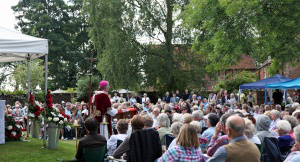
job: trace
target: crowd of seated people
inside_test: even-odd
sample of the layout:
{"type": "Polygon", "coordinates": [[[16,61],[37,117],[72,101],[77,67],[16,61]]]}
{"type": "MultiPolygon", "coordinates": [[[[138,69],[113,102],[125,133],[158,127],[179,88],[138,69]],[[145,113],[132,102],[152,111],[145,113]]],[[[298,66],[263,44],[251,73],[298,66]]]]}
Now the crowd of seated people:
{"type": "MultiPolygon", "coordinates": [[[[143,97],[129,93],[126,97],[116,94],[111,98],[112,107],[121,111],[130,108],[135,108],[137,113],[133,118],[127,119],[113,120],[115,124],[114,128],[115,132],[106,142],[107,154],[116,158],[120,158],[130,160],[134,158],[147,157],[142,161],[241,161],[263,161],[267,159],[275,161],[296,161],[300,159],[300,106],[296,99],[288,99],[289,103],[284,106],[275,103],[279,103],[278,97],[273,98],[273,103],[257,105],[256,96],[250,92],[247,96],[243,94],[239,97],[233,93],[228,94],[226,90],[221,89],[217,94],[210,93],[206,99],[199,93],[196,94],[187,90],[182,94],[177,91],[174,94],[166,93],[164,97],[159,99],[153,103],[145,93],[143,97]],[[267,154],[269,150],[277,155],[267,154]]],[[[87,105],[83,103],[63,103],[54,105],[69,116],[69,122],[73,123],[76,119],[80,123],[82,131],[81,136],[83,140],[89,136],[93,130],[88,130],[86,123],[88,116],[87,105]]],[[[73,129],[66,127],[61,130],[61,139],[74,139],[74,133],[73,129]]]]}
{"type": "MultiPolygon", "coordinates": [[[[124,105],[136,108],[138,112],[132,119],[126,120],[118,120],[116,128],[118,133],[111,136],[107,143],[108,155],[112,155],[115,158],[121,158],[131,161],[132,158],[141,158],[137,154],[148,157],[142,161],[209,161],[213,162],[226,161],[264,161],[272,159],[274,161],[300,161],[300,105],[296,102],[290,99],[289,102],[294,102],[285,106],[271,104],[269,105],[256,105],[255,96],[250,92],[248,96],[241,95],[241,103],[237,103],[238,99],[236,94],[227,95],[227,91],[220,91],[216,95],[210,94],[207,100],[199,94],[190,93],[186,90],[184,94],[174,93],[168,98],[169,92],[155,103],[151,103],[146,93],[142,99],[131,96],[127,96],[121,103],[116,100],[112,101],[119,110],[124,109],[124,105]],[[138,145],[138,137],[145,139],[150,140],[151,144],[139,141],[142,146],[138,145]],[[277,155],[266,154],[269,150],[277,155]],[[148,131],[152,131],[145,134],[152,134],[150,137],[143,134],[148,131]],[[128,97],[131,99],[127,102],[128,97]],[[148,151],[150,147],[152,151],[148,151]]],[[[114,99],[118,98],[116,93],[114,99]]]]}

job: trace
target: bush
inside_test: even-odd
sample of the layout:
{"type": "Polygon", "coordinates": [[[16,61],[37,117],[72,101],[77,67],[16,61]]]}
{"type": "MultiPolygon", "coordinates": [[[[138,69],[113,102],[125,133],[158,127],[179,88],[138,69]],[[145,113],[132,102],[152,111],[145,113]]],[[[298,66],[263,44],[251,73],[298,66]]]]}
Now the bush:
{"type": "Polygon", "coordinates": [[[229,91],[227,92],[233,92],[238,90],[240,85],[247,83],[255,82],[257,80],[257,76],[253,73],[247,71],[243,71],[239,73],[232,78],[230,73],[225,78],[225,80],[219,80],[217,85],[215,91],[219,91],[221,87],[225,89],[229,91]]]}

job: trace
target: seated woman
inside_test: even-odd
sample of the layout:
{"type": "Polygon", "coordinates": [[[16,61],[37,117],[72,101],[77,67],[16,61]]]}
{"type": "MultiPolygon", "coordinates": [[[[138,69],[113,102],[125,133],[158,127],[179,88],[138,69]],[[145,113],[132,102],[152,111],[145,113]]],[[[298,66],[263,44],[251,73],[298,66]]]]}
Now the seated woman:
{"type": "Polygon", "coordinates": [[[164,136],[167,134],[171,134],[170,121],[168,115],[164,113],[163,113],[159,115],[157,119],[158,125],[160,128],[156,131],[158,131],[161,142],[162,144],[163,142],[164,136]]]}
{"type": "Polygon", "coordinates": [[[278,145],[282,153],[286,152],[289,147],[291,146],[291,142],[293,142],[293,138],[289,135],[289,133],[291,130],[291,126],[289,122],[285,120],[281,120],[279,121],[278,121],[276,125],[278,129],[278,133],[279,137],[278,138],[278,145]]]}
{"type": "Polygon", "coordinates": [[[193,125],[189,124],[185,124],[181,127],[179,135],[176,142],[178,146],[176,146],[170,149],[165,153],[163,154],[161,158],[158,159],[159,162],[163,162],[182,161],[195,161],[199,162],[207,160],[206,159],[202,154],[199,144],[198,137],[196,129],[193,125]]]}
{"type": "Polygon", "coordinates": [[[261,143],[260,139],[256,136],[254,135],[255,131],[255,127],[252,121],[246,118],[244,118],[245,124],[246,125],[245,130],[245,135],[247,136],[248,140],[252,142],[258,146],[262,145],[261,144],[261,143]]]}
{"type": "Polygon", "coordinates": [[[120,119],[118,122],[116,127],[117,129],[118,134],[116,135],[112,135],[108,141],[107,142],[107,147],[108,153],[106,154],[111,155],[112,155],[116,148],[117,148],[117,144],[118,140],[123,141],[127,137],[126,133],[128,129],[128,124],[125,119],[120,119]]]}
{"type": "Polygon", "coordinates": [[[180,129],[183,125],[184,124],[180,122],[176,122],[171,125],[171,130],[174,137],[175,137],[169,146],[168,149],[172,148],[178,145],[176,143],[176,138],[178,137],[180,129]]]}
{"type": "Polygon", "coordinates": [[[292,151],[288,156],[284,162],[295,162],[300,161],[300,126],[296,126],[294,129],[295,143],[292,149],[290,150],[292,151]]]}

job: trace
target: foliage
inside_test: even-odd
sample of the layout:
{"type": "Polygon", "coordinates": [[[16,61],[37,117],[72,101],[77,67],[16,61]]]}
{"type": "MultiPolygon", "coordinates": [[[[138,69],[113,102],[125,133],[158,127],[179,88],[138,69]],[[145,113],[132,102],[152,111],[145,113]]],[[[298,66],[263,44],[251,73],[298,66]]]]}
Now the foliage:
{"type": "MultiPolygon", "coordinates": [[[[44,72],[43,74],[44,68],[40,59],[36,59],[36,60],[31,61],[30,66],[30,86],[32,91],[36,91],[37,86],[41,86],[43,84],[44,80],[44,72]]],[[[25,63],[26,62],[22,63],[16,64],[16,66],[13,73],[13,78],[15,81],[16,82],[14,86],[15,86],[17,90],[19,89],[19,85],[20,85],[22,90],[27,90],[27,81],[28,83],[27,76],[27,70],[28,70],[27,66],[27,62],[25,63]]]]}
{"type": "Polygon", "coordinates": [[[5,141],[17,141],[21,140],[22,132],[22,127],[17,123],[16,122],[13,117],[12,114],[7,114],[9,115],[5,115],[5,141]]]}
{"type": "Polygon", "coordinates": [[[81,10],[82,4],[82,0],[71,0],[66,4],[64,0],[27,0],[25,1],[19,1],[17,5],[12,7],[13,11],[16,13],[18,22],[16,27],[22,31],[22,33],[34,36],[45,38],[49,40],[49,62],[51,63],[49,66],[49,88],[54,89],[60,88],[65,89],[76,86],[77,78],[86,73],[88,66],[84,60],[85,57],[89,57],[88,47],[90,46],[87,30],[86,15],[81,10]]]}
{"type": "Polygon", "coordinates": [[[43,140],[33,138],[29,138],[29,140],[25,142],[25,141],[8,142],[3,145],[0,145],[1,150],[2,152],[0,156],[1,161],[10,162],[20,162],[18,161],[27,162],[39,162],[43,161],[47,162],[52,161],[56,161],[56,159],[59,159],[70,160],[74,158],[76,151],[76,144],[75,140],[60,140],[58,143],[58,150],[44,149],[40,149],[43,145],[43,140]]]}
{"type": "Polygon", "coordinates": [[[116,0],[112,1],[102,0],[85,0],[84,8],[88,15],[88,21],[91,25],[89,33],[91,39],[97,50],[99,60],[98,67],[104,79],[110,81],[112,88],[117,89],[124,88],[133,90],[137,90],[141,86],[147,87],[152,86],[157,90],[170,90],[181,89],[190,85],[195,86],[200,86],[203,75],[203,70],[204,61],[197,57],[189,50],[191,42],[191,32],[187,29],[181,26],[181,20],[178,16],[183,10],[188,1],[184,0],[179,0],[175,1],[171,0],[159,1],[133,0],[116,0]]]}
{"type": "MultiPolygon", "coordinates": [[[[88,76],[86,76],[82,77],[79,81],[78,79],[77,88],[77,97],[80,98],[86,96],[88,96],[89,92],[89,82],[90,80],[88,76]]],[[[100,80],[98,77],[94,76],[93,75],[91,79],[92,83],[92,94],[94,90],[98,89],[98,87],[100,80]]]]}
{"type": "Polygon", "coordinates": [[[219,91],[221,87],[222,88],[228,90],[228,92],[233,92],[239,89],[239,86],[243,84],[253,82],[257,80],[257,76],[253,73],[247,71],[243,71],[241,72],[237,74],[236,74],[232,79],[231,74],[226,75],[225,79],[224,80],[219,78],[218,84],[216,86],[215,91],[219,91]]]}
{"type": "Polygon", "coordinates": [[[6,95],[23,95],[27,93],[26,91],[22,90],[16,90],[12,91],[6,90],[1,90],[2,93],[6,95]]]}
{"type": "Polygon", "coordinates": [[[1,86],[3,86],[3,84],[6,79],[6,77],[10,75],[9,71],[12,67],[12,63],[0,63],[0,69],[2,72],[0,74],[0,87],[2,90],[1,86]]]}
{"type": "Polygon", "coordinates": [[[182,15],[184,19],[184,23],[189,29],[193,29],[195,37],[193,46],[193,50],[208,58],[209,62],[207,70],[220,70],[236,63],[240,58],[240,56],[244,54],[253,56],[259,62],[265,61],[269,56],[273,59],[277,60],[280,65],[294,59],[299,57],[299,44],[300,22],[299,18],[300,14],[300,1],[294,0],[282,0],[268,1],[254,0],[250,1],[234,0],[192,0],[182,15]]]}

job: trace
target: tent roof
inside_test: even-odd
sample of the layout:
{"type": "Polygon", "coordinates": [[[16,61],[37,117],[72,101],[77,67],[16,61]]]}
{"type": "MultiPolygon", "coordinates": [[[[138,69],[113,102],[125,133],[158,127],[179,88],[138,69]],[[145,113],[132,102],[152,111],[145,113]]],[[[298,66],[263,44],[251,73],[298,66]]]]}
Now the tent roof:
{"type": "Polygon", "coordinates": [[[48,40],[46,39],[38,38],[13,31],[7,29],[2,27],[0,27],[0,62],[4,62],[21,61],[26,60],[30,55],[30,59],[34,59],[43,56],[48,53],[48,40]]]}
{"type": "Polygon", "coordinates": [[[270,84],[275,83],[283,82],[291,80],[292,79],[276,74],[275,76],[264,79],[256,82],[249,83],[241,85],[240,84],[240,89],[244,90],[245,89],[264,89],[266,84],[270,84]]]}
{"type": "Polygon", "coordinates": [[[272,84],[268,84],[267,83],[266,88],[279,89],[300,89],[300,77],[289,81],[277,83],[272,84]]]}

